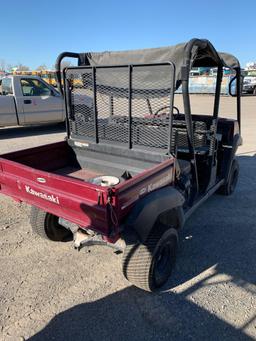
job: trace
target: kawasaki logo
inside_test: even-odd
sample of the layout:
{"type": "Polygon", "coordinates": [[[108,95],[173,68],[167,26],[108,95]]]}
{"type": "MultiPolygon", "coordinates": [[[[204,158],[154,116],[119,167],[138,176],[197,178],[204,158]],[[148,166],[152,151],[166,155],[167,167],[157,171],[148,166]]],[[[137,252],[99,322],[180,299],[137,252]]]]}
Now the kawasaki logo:
{"type": "Polygon", "coordinates": [[[27,185],[25,185],[25,188],[26,192],[32,195],[48,201],[58,204],[60,204],[59,202],[59,198],[56,196],[52,195],[48,195],[48,194],[36,191],[29,186],[27,185]]]}
{"type": "Polygon", "coordinates": [[[169,174],[155,182],[156,183],[151,183],[146,186],[148,187],[144,187],[140,190],[139,195],[141,196],[147,193],[149,193],[168,184],[172,182],[173,178],[173,175],[171,171],[169,174]]]}
{"type": "Polygon", "coordinates": [[[161,179],[154,183],[149,184],[147,188],[147,192],[150,192],[154,190],[164,186],[171,182],[172,180],[172,173],[169,173],[169,174],[161,179]]]}

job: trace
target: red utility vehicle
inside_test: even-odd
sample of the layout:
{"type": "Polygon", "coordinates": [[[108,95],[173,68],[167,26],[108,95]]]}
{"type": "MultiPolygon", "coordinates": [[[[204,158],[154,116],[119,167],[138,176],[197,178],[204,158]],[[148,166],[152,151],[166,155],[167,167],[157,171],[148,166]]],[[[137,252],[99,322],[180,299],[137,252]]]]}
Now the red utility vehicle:
{"type": "Polygon", "coordinates": [[[236,58],[230,55],[217,52],[208,40],[194,39],[187,43],[165,48],[118,52],[88,53],[63,53],[58,57],[56,65],[60,91],[64,94],[67,114],[67,137],[66,141],[2,155],[0,159],[0,189],[2,193],[32,205],[31,224],[34,231],[43,237],[56,241],[66,241],[73,238],[77,248],[94,243],[106,243],[123,251],[123,273],[130,282],[145,290],[151,291],[161,287],[168,280],[174,265],[178,242],[178,231],[192,212],[212,194],[217,191],[228,196],[234,191],[240,169],[234,156],[240,141],[240,66],[236,58]],[[189,100],[189,71],[194,66],[212,66],[218,69],[213,115],[192,115],[189,100]],[[218,118],[218,111],[223,67],[233,68],[236,72],[237,102],[237,120],[218,118]],[[185,113],[181,113],[173,105],[174,92],[181,84],[185,113]],[[60,65],[64,57],[78,58],[78,67],[67,67],[61,74],[60,65]]]}

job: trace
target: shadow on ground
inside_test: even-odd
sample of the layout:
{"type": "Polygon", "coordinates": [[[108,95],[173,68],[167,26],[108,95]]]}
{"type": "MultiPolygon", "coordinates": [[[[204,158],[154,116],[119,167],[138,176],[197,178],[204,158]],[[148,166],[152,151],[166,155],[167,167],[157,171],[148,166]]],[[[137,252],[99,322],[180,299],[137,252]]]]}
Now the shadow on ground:
{"type": "Polygon", "coordinates": [[[21,127],[1,128],[0,131],[0,139],[8,139],[25,137],[42,135],[49,134],[54,134],[58,133],[65,132],[65,125],[66,124],[62,123],[61,124],[37,126],[21,127]]]}
{"type": "Polygon", "coordinates": [[[233,277],[233,280],[243,281],[256,284],[256,251],[255,247],[256,239],[256,212],[255,208],[256,198],[256,179],[255,175],[256,165],[256,154],[253,156],[242,155],[237,157],[240,165],[240,176],[238,185],[234,194],[229,197],[218,195],[214,195],[200,207],[190,219],[181,233],[181,237],[184,244],[181,251],[182,255],[179,258],[177,266],[179,275],[173,279],[173,283],[177,284],[181,284],[199,274],[206,269],[215,264],[219,273],[223,273],[233,277]]]}
{"type": "MultiPolygon", "coordinates": [[[[178,340],[254,340],[244,332],[246,325],[252,323],[255,316],[242,323],[236,323],[241,327],[235,327],[204,308],[205,304],[200,306],[187,298],[202,287],[210,286],[209,279],[214,276],[223,274],[227,277],[227,281],[250,293],[255,296],[256,272],[256,250],[255,246],[256,240],[255,225],[256,217],[255,204],[256,182],[255,177],[256,157],[240,156],[241,174],[239,185],[235,194],[230,197],[214,196],[205,203],[190,219],[180,236],[181,244],[181,249],[175,272],[170,282],[169,287],[185,284],[184,289],[177,293],[172,291],[154,294],[147,293],[133,287],[129,287],[125,289],[91,303],[80,304],[59,314],[51,320],[45,328],[28,340],[32,341],[53,340],[178,340]],[[211,267],[214,267],[214,275],[209,274],[189,285],[187,281],[195,278],[211,267]]],[[[206,301],[208,307],[214,305],[213,298],[209,295],[206,301]]],[[[241,296],[233,299],[242,300],[241,296]]]]}

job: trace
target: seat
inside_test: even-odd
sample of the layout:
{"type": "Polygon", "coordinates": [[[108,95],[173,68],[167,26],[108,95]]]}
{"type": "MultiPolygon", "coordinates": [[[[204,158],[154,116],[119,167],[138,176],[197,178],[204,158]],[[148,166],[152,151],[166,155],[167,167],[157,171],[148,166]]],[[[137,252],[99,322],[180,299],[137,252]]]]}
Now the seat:
{"type": "MultiPolygon", "coordinates": [[[[209,152],[209,147],[207,139],[207,126],[205,122],[197,121],[193,121],[193,128],[194,134],[193,138],[194,138],[195,153],[201,155],[205,155],[209,152]]],[[[178,156],[184,154],[188,154],[189,152],[188,143],[187,130],[185,121],[179,121],[175,120],[173,123],[173,131],[176,136],[175,138],[177,147],[178,156]]]]}

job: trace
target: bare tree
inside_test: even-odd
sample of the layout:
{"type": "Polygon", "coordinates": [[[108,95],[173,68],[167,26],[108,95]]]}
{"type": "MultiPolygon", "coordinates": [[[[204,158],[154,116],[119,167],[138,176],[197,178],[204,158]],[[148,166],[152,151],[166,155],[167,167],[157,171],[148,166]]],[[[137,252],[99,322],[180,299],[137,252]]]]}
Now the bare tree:
{"type": "Polygon", "coordinates": [[[15,66],[11,64],[7,64],[6,69],[6,71],[11,72],[12,72],[15,67],[15,66]]]}
{"type": "Polygon", "coordinates": [[[0,70],[2,71],[6,71],[11,72],[14,70],[12,69],[17,69],[19,71],[29,71],[30,69],[29,67],[20,63],[16,65],[11,64],[7,64],[5,60],[4,59],[0,59],[0,70]]]}
{"type": "Polygon", "coordinates": [[[72,62],[68,60],[64,61],[61,63],[61,68],[63,69],[67,67],[72,66],[72,62]]]}
{"type": "Polygon", "coordinates": [[[17,65],[17,70],[20,71],[28,71],[31,69],[29,67],[20,63],[17,65]]]}
{"type": "Polygon", "coordinates": [[[0,70],[2,71],[6,71],[6,63],[4,59],[0,59],[0,70]]]}
{"type": "Polygon", "coordinates": [[[46,64],[41,64],[43,65],[40,65],[35,69],[39,71],[47,70],[48,69],[46,64]]]}
{"type": "MultiPolygon", "coordinates": [[[[74,66],[74,65],[71,60],[65,59],[67,60],[62,61],[61,64],[61,68],[62,70],[67,67],[74,66]]],[[[55,65],[56,64],[52,65],[52,70],[55,70],[55,65]]]]}

